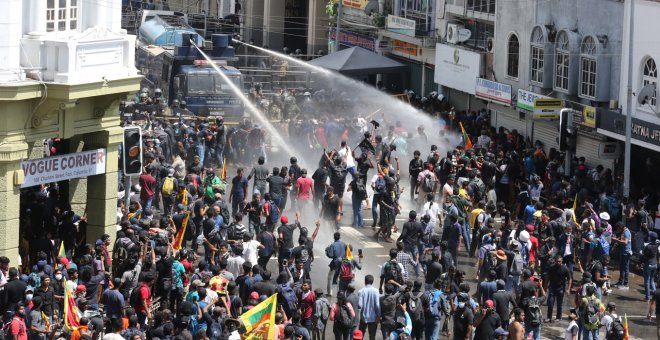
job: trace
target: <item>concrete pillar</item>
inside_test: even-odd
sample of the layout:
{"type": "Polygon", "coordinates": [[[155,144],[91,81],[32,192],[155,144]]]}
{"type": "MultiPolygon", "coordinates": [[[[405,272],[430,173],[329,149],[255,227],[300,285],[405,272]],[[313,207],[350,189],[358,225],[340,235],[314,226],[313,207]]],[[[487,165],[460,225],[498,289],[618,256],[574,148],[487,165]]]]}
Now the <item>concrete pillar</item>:
{"type": "MultiPolygon", "coordinates": [[[[264,24],[264,12],[265,4],[261,1],[246,1],[243,8],[244,14],[244,35],[245,41],[249,41],[250,39],[254,39],[256,45],[261,46],[265,45],[264,35],[262,31],[264,24]]],[[[253,53],[256,51],[251,51],[249,52],[253,53]]]]}
{"type": "Polygon", "coordinates": [[[113,243],[116,232],[117,219],[116,216],[118,181],[118,162],[119,156],[118,152],[119,145],[122,141],[123,137],[123,129],[119,127],[112,127],[101,131],[84,135],[83,138],[88,149],[101,148],[106,148],[106,173],[101,175],[91,176],[87,178],[87,215],[88,219],[87,238],[87,242],[92,243],[104,233],[110,235],[113,243]]]}
{"type": "Polygon", "coordinates": [[[284,0],[265,0],[264,15],[265,20],[264,25],[264,45],[268,45],[270,49],[281,53],[284,46],[284,24],[286,19],[285,16],[285,4],[284,0]]]}
{"type": "Polygon", "coordinates": [[[306,53],[309,55],[315,55],[321,49],[325,51],[327,47],[327,28],[324,24],[327,20],[328,16],[325,11],[326,2],[322,0],[311,0],[309,3],[308,16],[309,24],[308,22],[307,43],[307,49],[306,53]]]}
{"type": "MultiPolygon", "coordinates": [[[[69,180],[69,194],[68,196],[72,211],[81,216],[82,216],[87,206],[87,192],[88,182],[87,178],[78,178],[69,180]]],[[[69,149],[70,153],[74,153],[83,151],[84,142],[82,135],[75,135],[69,139],[69,149]]]]}
{"type": "Polygon", "coordinates": [[[21,81],[25,79],[25,74],[20,67],[20,42],[22,35],[23,23],[22,25],[23,13],[23,6],[21,0],[0,0],[0,33],[0,63],[0,83],[9,82],[21,81]]]}
{"type": "Polygon", "coordinates": [[[28,157],[28,145],[23,142],[11,142],[0,146],[0,254],[7,256],[10,260],[10,266],[15,267],[18,265],[19,255],[18,249],[19,245],[19,227],[20,205],[20,185],[14,185],[14,177],[20,171],[20,161],[28,157]]]}

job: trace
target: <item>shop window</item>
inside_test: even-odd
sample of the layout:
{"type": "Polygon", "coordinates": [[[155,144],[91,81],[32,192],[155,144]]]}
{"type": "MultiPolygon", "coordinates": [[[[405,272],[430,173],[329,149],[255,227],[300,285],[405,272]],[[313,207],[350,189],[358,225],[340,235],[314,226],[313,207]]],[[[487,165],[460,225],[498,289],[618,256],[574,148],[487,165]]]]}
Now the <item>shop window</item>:
{"type": "MultiPolygon", "coordinates": [[[[643,87],[650,84],[657,84],[658,73],[655,61],[651,58],[649,58],[645,61],[643,69],[642,86],[643,87]]],[[[656,110],[657,95],[656,97],[657,90],[648,102],[648,106],[649,104],[654,111],[656,110]]]]}
{"type": "Polygon", "coordinates": [[[530,81],[534,83],[541,84],[543,83],[544,55],[544,50],[543,46],[544,42],[544,38],[542,30],[538,27],[535,27],[532,34],[530,57],[531,55],[530,64],[530,81]]]}
{"type": "Polygon", "coordinates": [[[59,32],[72,30],[73,31],[77,30],[78,26],[78,0],[47,0],[46,9],[46,26],[47,32],[59,32]]]}
{"type": "Polygon", "coordinates": [[[596,57],[596,41],[590,36],[585,38],[581,47],[580,70],[580,95],[589,98],[595,98],[596,94],[596,64],[597,66],[596,57]]]}
{"type": "Polygon", "coordinates": [[[561,90],[568,91],[569,87],[569,67],[570,62],[569,41],[568,37],[566,33],[562,31],[557,38],[556,47],[556,56],[555,77],[554,88],[561,90]]]}
{"type": "Polygon", "coordinates": [[[520,46],[518,38],[515,34],[511,34],[509,38],[507,50],[507,75],[514,78],[518,78],[519,72],[519,46],[520,46]]]}

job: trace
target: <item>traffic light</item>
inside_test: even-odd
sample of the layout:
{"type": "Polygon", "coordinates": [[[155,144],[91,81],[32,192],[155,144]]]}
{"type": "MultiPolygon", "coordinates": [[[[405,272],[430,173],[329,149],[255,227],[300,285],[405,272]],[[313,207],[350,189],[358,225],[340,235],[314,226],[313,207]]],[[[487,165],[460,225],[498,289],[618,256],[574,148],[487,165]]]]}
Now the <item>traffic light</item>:
{"type": "Polygon", "coordinates": [[[123,152],[122,156],[123,160],[123,171],[126,176],[140,175],[142,172],[142,137],[141,128],[136,126],[128,126],[124,128],[124,135],[123,152]]]}
{"type": "Polygon", "coordinates": [[[576,139],[577,135],[572,122],[573,114],[573,110],[567,109],[562,109],[560,112],[559,130],[559,134],[558,141],[560,151],[565,151],[569,150],[574,151],[576,144],[576,139]]]}

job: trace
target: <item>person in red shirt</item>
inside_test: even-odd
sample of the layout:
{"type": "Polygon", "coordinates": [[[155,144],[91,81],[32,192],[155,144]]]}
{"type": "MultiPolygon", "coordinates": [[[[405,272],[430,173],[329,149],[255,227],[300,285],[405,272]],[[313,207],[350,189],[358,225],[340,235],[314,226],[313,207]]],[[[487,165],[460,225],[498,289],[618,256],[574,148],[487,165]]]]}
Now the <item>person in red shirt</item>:
{"type": "Polygon", "coordinates": [[[25,320],[25,308],[23,304],[17,304],[15,309],[15,313],[11,321],[10,328],[10,332],[12,339],[17,340],[28,340],[27,331],[25,320]]]}
{"type": "Polygon", "coordinates": [[[538,238],[533,235],[535,229],[534,225],[528,224],[526,228],[530,235],[529,241],[531,245],[531,247],[529,253],[529,262],[528,262],[530,267],[535,268],[537,259],[538,259],[537,255],[537,251],[539,247],[539,243],[538,238]]]}
{"type": "Polygon", "coordinates": [[[314,184],[312,179],[307,176],[307,170],[302,168],[301,173],[301,177],[298,178],[296,182],[297,194],[298,209],[303,214],[309,209],[305,208],[308,206],[310,201],[314,194],[314,190],[313,188],[314,184]]]}
{"type": "Polygon", "coordinates": [[[152,175],[153,168],[151,166],[147,166],[143,174],[139,178],[139,183],[141,188],[140,195],[141,204],[143,209],[147,209],[152,207],[153,200],[155,195],[156,187],[156,179],[152,175]]]}
{"type": "Polygon", "coordinates": [[[141,303],[135,306],[133,306],[135,310],[139,323],[143,329],[146,325],[147,319],[151,319],[152,317],[150,310],[151,296],[151,291],[150,286],[154,279],[152,273],[144,273],[139,286],[134,289],[139,289],[139,295],[141,303]]]}
{"type": "Polygon", "coordinates": [[[311,289],[311,280],[305,280],[301,287],[301,291],[299,292],[298,297],[301,313],[300,315],[301,319],[301,323],[311,334],[312,328],[312,317],[316,300],[315,293],[311,289]]]}

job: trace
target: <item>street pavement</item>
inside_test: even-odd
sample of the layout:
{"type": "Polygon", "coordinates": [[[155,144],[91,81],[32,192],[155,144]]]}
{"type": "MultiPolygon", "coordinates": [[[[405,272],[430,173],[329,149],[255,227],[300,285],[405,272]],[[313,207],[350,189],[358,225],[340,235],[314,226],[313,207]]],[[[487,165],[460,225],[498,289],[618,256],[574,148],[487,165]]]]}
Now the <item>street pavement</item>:
{"type": "MultiPolygon", "coordinates": [[[[357,271],[354,285],[358,290],[364,286],[364,277],[368,274],[374,275],[377,284],[381,266],[388,260],[388,250],[396,245],[393,243],[379,242],[373,237],[374,231],[370,226],[372,222],[371,209],[364,209],[365,219],[365,228],[356,228],[350,227],[352,214],[350,203],[350,193],[346,193],[343,200],[344,212],[340,230],[342,241],[352,245],[354,250],[353,254],[357,257],[357,249],[363,249],[362,270],[357,271]]],[[[656,339],[655,318],[651,322],[645,318],[649,303],[642,301],[643,295],[643,277],[635,273],[630,273],[630,290],[619,290],[614,288],[609,296],[603,297],[604,304],[610,301],[616,302],[619,315],[627,314],[630,331],[630,339],[656,339]]],[[[314,244],[314,260],[311,273],[313,287],[320,287],[326,290],[329,260],[324,253],[325,247],[332,242],[334,230],[332,226],[322,224],[314,244]]],[[[564,339],[564,331],[568,324],[565,317],[563,321],[542,325],[542,339],[564,339]]],[[[459,256],[457,263],[459,269],[466,271],[468,280],[474,291],[476,286],[474,260],[467,257],[463,251],[459,256]]],[[[573,294],[564,298],[564,311],[565,315],[573,306],[573,294]]],[[[404,210],[397,218],[397,225],[401,231],[403,224],[407,219],[408,210],[404,210]]],[[[301,224],[312,232],[314,227],[314,218],[310,217],[301,224]]],[[[618,278],[618,270],[610,268],[613,284],[618,278]]],[[[582,275],[578,272],[574,272],[574,278],[579,279],[582,275]]],[[[288,210],[284,212],[292,218],[293,212],[288,210]]],[[[274,269],[274,261],[270,261],[269,268],[274,269]]],[[[546,306],[541,306],[545,317],[546,306]]],[[[604,339],[604,330],[602,333],[601,339],[604,339]]],[[[335,285],[334,290],[335,296],[337,289],[335,285]]],[[[394,240],[399,235],[395,233],[394,240]]],[[[296,234],[294,240],[298,239],[296,234]]]]}

